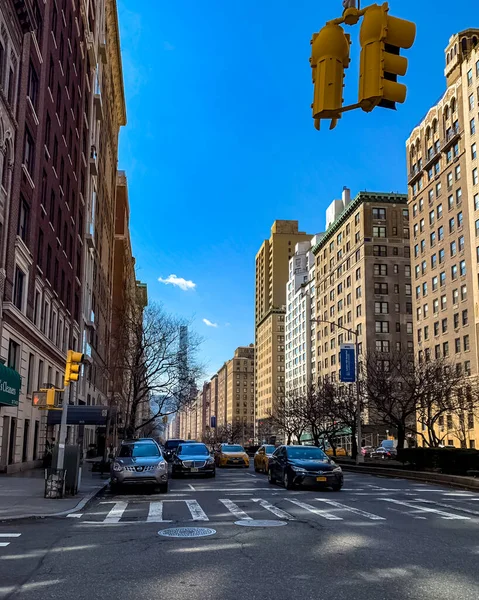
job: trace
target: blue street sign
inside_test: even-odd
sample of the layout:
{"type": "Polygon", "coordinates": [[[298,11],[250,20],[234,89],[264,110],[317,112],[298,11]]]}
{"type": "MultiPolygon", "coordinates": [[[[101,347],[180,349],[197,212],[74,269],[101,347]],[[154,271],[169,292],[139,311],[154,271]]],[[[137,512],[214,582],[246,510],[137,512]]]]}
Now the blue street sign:
{"type": "Polygon", "coordinates": [[[211,416],[211,428],[216,428],[216,416],[211,416]]]}
{"type": "Polygon", "coordinates": [[[356,345],[350,344],[341,344],[340,349],[340,381],[346,383],[354,383],[356,379],[355,346],[356,345]]]}

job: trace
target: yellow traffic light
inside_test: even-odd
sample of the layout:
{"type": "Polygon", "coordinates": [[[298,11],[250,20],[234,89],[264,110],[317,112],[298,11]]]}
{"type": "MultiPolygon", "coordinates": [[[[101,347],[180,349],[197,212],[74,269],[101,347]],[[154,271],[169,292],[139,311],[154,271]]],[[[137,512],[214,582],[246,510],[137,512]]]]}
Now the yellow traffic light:
{"type": "Polygon", "coordinates": [[[408,62],[406,58],[399,56],[401,48],[410,48],[414,43],[416,32],[415,23],[387,15],[390,7],[385,3],[381,6],[376,4],[366,8],[360,31],[361,54],[360,59],[359,104],[364,111],[369,112],[377,106],[394,109],[396,102],[403,103],[406,98],[407,89],[405,85],[397,83],[397,77],[406,75],[408,62]]]}
{"type": "Polygon", "coordinates": [[[64,383],[65,386],[69,384],[71,381],[75,382],[79,380],[80,363],[84,360],[84,355],[81,353],[68,350],[67,357],[65,372],[64,383]]]}
{"type": "Polygon", "coordinates": [[[344,70],[349,66],[350,38],[338,24],[328,23],[319,32],[314,34],[311,41],[312,53],[310,60],[314,90],[314,98],[311,106],[316,129],[320,128],[320,119],[332,119],[330,130],[336,126],[337,119],[341,118],[341,110],[343,102],[343,88],[344,70]]]}
{"type": "Polygon", "coordinates": [[[55,398],[56,390],[55,388],[51,388],[46,391],[46,405],[49,406],[55,406],[55,398]]]}

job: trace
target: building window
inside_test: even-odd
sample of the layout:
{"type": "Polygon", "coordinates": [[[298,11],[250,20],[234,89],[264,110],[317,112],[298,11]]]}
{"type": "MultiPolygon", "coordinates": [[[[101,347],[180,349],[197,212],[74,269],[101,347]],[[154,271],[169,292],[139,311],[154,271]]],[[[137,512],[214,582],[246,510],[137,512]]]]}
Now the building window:
{"type": "Polygon", "coordinates": [[[476,131],[475,120],[475,118],[472,118],[470,121],[470,131],[471,135],[474,135],[476,131]]]}
{"type": "Polygon", "coordinates": [[[382,226],[373,226],[373,237],[381,238],[385,238],[386,236],[386,227],[382,226]]]}
{"type": "Polygon", "coordinates": [[[388,314],[389,312],[388,307],[388,303],[386,302],[375,302],[375,314],[388,314]]]}
{"type": "Polygon", "coordinates": [[[35,151],[33,138],[27,128],[25,132],[24,142],[24,146],[23,161],[30,175],[33,176],[34,170],[34,155],[35,151]]]}
{"type": "Polygon", "coordinates": [[[34,355],[30,353],[29,356],[28,368],[27,375],[27,388],[26,392],[27,394],[31,394],[33,389],[33,385],[34,363],[34,355]]]}
{"type": "Polygon", "coordinates": [[[472,173],[472,177],[473,185],[478,185],[479,181],[478,169],[477,167],[473,169],[472,173]]]}
{"type": "Polygon", "coordinates": [[[463,261],[460,261],[459,266],[460,274],[461,276],[465,276],[466,274],[466,264],[465,260],[461,260],[463,261]]]}
{"type": "Polygon", "coordinates": [[[475,160],[477,156],[477,152],[476,143],[474,142],[471,147],[471,156],[472,160],[475,160]]]}
{"type": "Polygon", "coordinates": [[[374,264],[374,275],[377,276],[387,276],[387,265],[383,264],[374,264]]]}
{"type": "Polygon", "coordinates": [[[27,238],[29,219],[29,207],[24,198],[21,197],[20,207],[19,218],[17,229],[17,235],[26,243],[27,238]]]}
{"type": "Polygon", "coordinates": [[[374,283],[374,293],[384,295],[388,294],[388,284],[386,283],[376,283],[378,282],[374,283]]]}
{"type": "Polygon", "coordinates": [[[376,321],[375,323],[375,327],[376,333],[389,333],[389,322],[387,321],[376,321]]]}
{"type": "Polygon", "coordinates": [[[17,266],[15,272],[14,295],[14,304],[19,310],[23,309],[24,290],[25,282],[26,277],[22,270],[17,266]]]}
{"type": "Polygon", "coordinates": [[[14,341],[10,339],[8,350],[8,367],[18,371],[20,354],[20,345],[14,341]]]}
{"type": "Polygon", "coordinates": [[[389,352],[390,350],[390,342],[387,340],[376,340],[375,345],[377,353],[378,352],[389,352]]]}
{"type": "Polygon", "coordinates": [[[373,255],[375,256],[379,256],[383,257],[387,256],[387,248],[386,246],[382,246],[374,245],[373,248],[373,255]]]}
{"type": "Polygon", "coordinates": [[[377,219],[384,220],[386,219],[386,212],[385,208],[374,208],[373,207],[372,212],[373,219],[377,219]]]}

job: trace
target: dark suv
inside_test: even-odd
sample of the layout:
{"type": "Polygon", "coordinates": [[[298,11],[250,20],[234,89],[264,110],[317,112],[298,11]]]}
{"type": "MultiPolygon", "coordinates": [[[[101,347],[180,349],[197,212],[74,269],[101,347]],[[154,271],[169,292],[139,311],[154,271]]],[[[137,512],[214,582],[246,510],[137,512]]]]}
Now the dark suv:
{"type": "Polygon", "coordinates": [[[170,462],[172,461],[173,455],[176,450],[180,444],[185,442],[185,440],[179,439],[170,439],[165,442],[164,447],[164,455],[167,461],[170,462]]]}

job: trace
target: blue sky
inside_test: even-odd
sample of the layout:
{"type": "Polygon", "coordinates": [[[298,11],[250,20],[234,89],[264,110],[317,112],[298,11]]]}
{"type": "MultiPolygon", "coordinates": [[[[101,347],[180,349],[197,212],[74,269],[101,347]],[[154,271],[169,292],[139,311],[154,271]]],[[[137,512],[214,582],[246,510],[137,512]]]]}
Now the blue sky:
{"type": "MultiPolygon", "coordinates": [[[[298,219],[302,230],[313,233],[323,230],[326,206],[348,185],[354,196],[359,190],[407,192],[404,142],[410,131],[445,90],[443,51],[451,34],[479,24],[469,0],[422,2],[410,0],[390,0],[390,14],[417,22],[417,37],[413,48],[405,53],[410,62],[407,76],[408,98],[395,112],[378,108],[370,115],[357,110],[346,114],[333,132],[325,122],[320,133],[314,129],[311,114],[312,86],[309,62],[311,34],[342,13],[341,0],[244,0],[238,3],[219,0],[118,0],[128,122],[121,134],[119,167],[128,173],[131,210],[131,230],[138,278],[148,284],[149,299],[162,302],[167,310],[191,320],[194,328],[205,338],[201,353],[210,375],[232,356],[236,347],[254,341],[254,257],[275,219],[298,219]],[[161,283],[159,278],[179,284],[161,283]],[[216,327],[204,324],[204,318],[216,327]]],[[[357,101],[358,27],[347,28],[352,37],[352,62],[347,72],[345,98],[347,104],[357,101]]]]}

